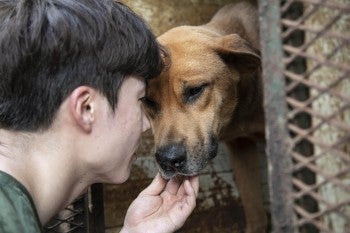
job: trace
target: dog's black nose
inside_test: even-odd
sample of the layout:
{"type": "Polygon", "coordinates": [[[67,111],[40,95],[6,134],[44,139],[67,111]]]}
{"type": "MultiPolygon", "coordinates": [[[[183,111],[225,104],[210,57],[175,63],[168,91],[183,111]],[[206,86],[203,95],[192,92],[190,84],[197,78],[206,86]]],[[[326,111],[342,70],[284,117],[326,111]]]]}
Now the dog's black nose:
{"type": "Polygon", "coordinates": [[[173,170],[180,169],[185,165],[186,159],[186,149],[183,144],[177,143],[176,144],[172,144],[158,148],[155,155],[158,163],[161,167],[162,169],[167,170],[173,170]]]}

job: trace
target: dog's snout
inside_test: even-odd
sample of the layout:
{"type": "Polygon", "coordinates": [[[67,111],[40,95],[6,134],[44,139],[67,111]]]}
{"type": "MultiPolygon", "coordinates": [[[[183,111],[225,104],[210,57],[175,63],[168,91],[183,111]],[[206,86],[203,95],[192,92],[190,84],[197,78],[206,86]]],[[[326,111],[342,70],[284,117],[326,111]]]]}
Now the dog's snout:
{"type": "Polygon", "coordinates": [[[180,169],[185,165],[186,159],[186,149],[184,145],[182,144],[176,143],[178,144],[172,144],[162,147],[157,150],[155,155],[156,157],[157,162],[158,162],[162,169],[167,170],[180,169]]]}

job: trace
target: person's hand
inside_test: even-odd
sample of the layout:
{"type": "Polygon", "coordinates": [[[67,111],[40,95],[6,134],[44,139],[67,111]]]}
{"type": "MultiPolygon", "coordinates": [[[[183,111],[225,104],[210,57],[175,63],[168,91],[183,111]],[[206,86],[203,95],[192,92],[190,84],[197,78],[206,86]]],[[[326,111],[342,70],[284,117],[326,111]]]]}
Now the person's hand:
{"type": "Polygon", "coordinates": [[[196,205],[196,198],[198,194],[199,185],[199,181],[198,177],[186,177],[182,180],[176,179],[172,179],[168,181],[162,178],[159,172],[151,184],[144,190],[143,190],[130,206],[127,212],[121,232],[138,233],[164,233],[173,232],[181,227],[194,209],[196,205]]]}

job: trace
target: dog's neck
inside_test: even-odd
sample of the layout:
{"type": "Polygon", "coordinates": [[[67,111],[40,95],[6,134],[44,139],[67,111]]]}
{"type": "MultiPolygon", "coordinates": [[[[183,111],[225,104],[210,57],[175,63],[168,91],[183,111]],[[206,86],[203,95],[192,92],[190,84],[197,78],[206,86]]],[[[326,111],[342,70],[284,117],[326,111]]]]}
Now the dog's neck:
{"type": "Polygon", "coordinates": [[[237,96],[238,102],[234,114],[233,119],[239,120],[240,119],[254,118],[255,114],[260,113],[262,109],[262,99],[263,101],[262,87],[260,71],[258,71],[250,76],[252,77],[245,77],[240,80],[238,84],[238,98],[237,96]]]}
{"type": "Polygon", "coordinates": [[[250,77],[245,77],[238,83],[237,104],[232,117],[229,123],[224,127],[222,129],[220,133],[220,139],[222,140],[235,138],[240,137],[254,137],[258,135],[262,135],[264,131],[264,120],[263,103],[263,99],[261,77],[260,72],[258,72],[250,77]]]}

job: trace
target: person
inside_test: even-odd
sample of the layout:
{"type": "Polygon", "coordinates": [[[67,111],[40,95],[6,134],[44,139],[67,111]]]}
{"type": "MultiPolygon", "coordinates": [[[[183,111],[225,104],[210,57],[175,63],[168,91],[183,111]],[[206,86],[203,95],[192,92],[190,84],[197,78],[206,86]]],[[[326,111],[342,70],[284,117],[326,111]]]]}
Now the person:
{"type": "MultiPolygon", "coordinates": [[[[145,94],[146,80],[159,75],[164,65],[165,53],[144,21],[125,5],[111,0],[0,0],[0,200],[0,233],[20,232],[25,233],[40,232],[49,219],[87,190],[91,184],[104,182],[118,184],[125,182],[129,176],[132,163],[136,158],[135,152],[140,142],[141,133],[149,129],[150,124],[142,109],[142,101],[145,94]]],[[[195,207],[198,193],[198,177],[165,180],[158,174],[151,183],[134,201],[128,209],[121,232],[173,232],[181,227],[195,207]]]]}

